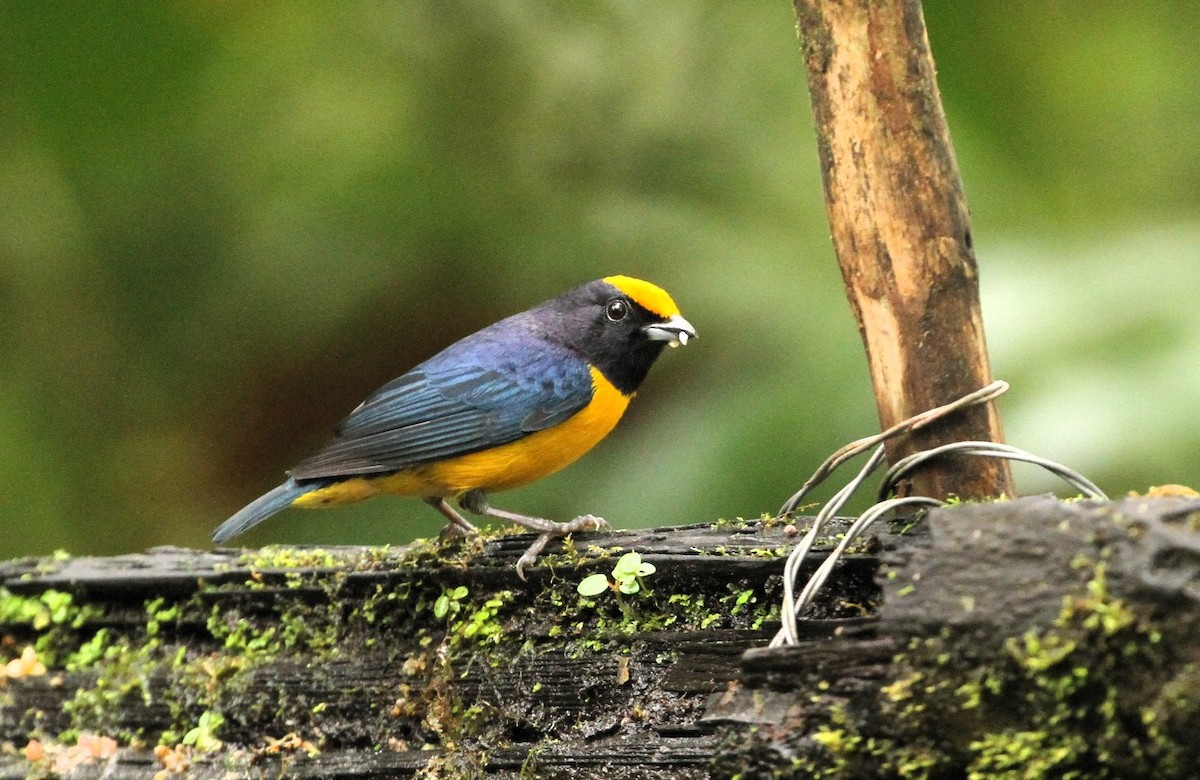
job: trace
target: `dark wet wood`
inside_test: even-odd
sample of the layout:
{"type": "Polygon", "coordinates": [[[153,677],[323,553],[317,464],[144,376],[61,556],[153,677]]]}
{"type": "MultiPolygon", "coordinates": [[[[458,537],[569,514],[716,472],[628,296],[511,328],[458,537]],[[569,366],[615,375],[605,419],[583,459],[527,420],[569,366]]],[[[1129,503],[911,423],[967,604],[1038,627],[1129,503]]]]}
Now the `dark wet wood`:
{"type": "MultiPolygon", "coordinates": [[[[567,559],[560,547],[522,584],[512,568],[530,536],[494,539],[461,561],[450,548],[439,563],[428,548],[238,551],[155,550],[143,555],[0,563],[5,601],[68,592],[81,612],[66,625],[37,627],[10,617],[0,627],[9,659],[27,643],[51,634],[61,651],[77,648],[103,628],[125,655],[75,669],[63,669],[64,651],[46,675],[7,680],[0,690],[0,741],[11,746],[0,762],[0,778],[24,777],[31,767],[14,754],[33,736],[51,737],[67,728],[120,737],[121,753],[87,777],[145,777],[159,766],[147,750],[129,746],[132,733],[153,746],[171,728],[175,740],[207,710],[223,714],[218,750],[193,756],[192,777],[266,776],[313,777],[398,777],[433,776],[648,778],[752,777],[793,768],[793,758],[814,769],[843,766],[842,776],[887,776],[863,757],[830,755],[813,736],[835,728],[896,750],[918,743],[939,757],[951,777],[964,775],[986,730],[1003,721],[1018,734],[1038,733],[1003,695],[949,715],[935,707],[898,724],[893,718],[898,687],[917,678],[934,690],[943,674],[955,685],[993,673],[1008,681],[1025,637],[1067,629],[1090,632],[1088,667],[1122,712],[1161,711],[1165,744],[1200,727],[1200,709],[1175,704],[1200,658],[1200,501],[1128,499],[1114,504],[1035,498],[938,510],[913,529],[895,525],[866,541],[839,568],[794,647],[767,649],[776,620],[755,621],[780,597],[781,549],[796,538],[759,523],[646,530],[576,539],[577,551],[614,550],[614,557],[567,559]],[[654,593],[625,598],[626,616],[607,592],[592,606],[582,605],[574,589],[584,575],[613,567],[616,546],[640,551],[658,570],[645,580],[654,593]],[[494,639],[464,639],[470,612],[495,598],[494,639]],[[456,619],[434,619],[434,599],[459,585],[470,590],[456,619]],[[320,755],[266,749],[267,741],[293,733],[321,748],[320,755]],[[1087,628],[1087,611],[1134,621],[1115,624],[1111,649],[1104,628],[1087,628]],[[249,639],[280,640],[289,634],[295,642],[256,652],[249,639]],[[298,566],[264,565],[306,556],[319,563],[298,566]],[[1063,623],[1066,604],[1081,618],[1063,623]],[[166,617],[148,621],[148,603],[166,617]],[[627,616],[639,622],[626,632],[619,625],[627,616]]],[[[1107,725],[1150,757],[1163,748],[1132,718],[1107,725]]],[[[1172,755],[1189,758],[1190,736],[1172,755]]],[[[836,540],[820,543],[813,566],[836,540]]]]}
{"type": "MultiPolygon", "coordinates": [[[[196,722],[204,710],[219,710],[225,717],[220,751],[194,757],[191,777],[223,777],[229,761],[273,777],[286,762],[288,777],[405,777],[447,761],[446,777],[478,771],[509,778],[536,762],[538,777],[705,777],[717,745],[715,727],[702,719],[706,700],[736,679],[744,650],[766,644],[778,624],[773,618],[754,629],[728,615],[735,593],[753,591],[762,615],[780,599],[781,553],[796,539],[780,526],[740,523],[620,532],[611,536],[579,535],[574,544],[584,554],[578,565],[563,563],[561,544],[522,583],[513,567],[532,537],[526,534],[492,539],[466,562],[434,560],[434,548],[276,548],[267,552],[159,548],[144,554],[52,561],[32,559],[0,563],[0,583],[13,598],[37,598],[47,592],[69,593],[87,612],[76,625],[35,629],[20,623],[0,625],[12,651],[52,631],[60,644],[74,649],[103,629],[127,644],[127,655],[149,642],[147,604],[180,609],[156,631],[163,647],[145,659],[145,688],[107,700],[104,712],[72,716],[68,703],[81,691],[98,691],[118,673],[104,666],[72,671],[52,667],[48,675],[10,680],[0,705],[0,740],[21,748],[32,736],[53,735],[71,727],[111,735],[138,734],[152,746],[166,730],[196,722]],[[621,551],[636,550],[658,570],[645,581],[655,595],[624,598],[647,624],[625,636],[611,629],[623,618],[610,594],[603,609],[575,611],[577,582],[592,571],[610,571],[621,551]],[[468,587],[472,609],[494,594],[509,594],[497,622],[504,634],[498,643],[454,646],[445,622],[431,619],[433,598],[459,584],[468,587]],[[296,628],[297,619],[316,632],[293,648],[254,659],[247,670],[215,675],[208,684],[229,689],[179,695],[198,669],[235,667],[248,653],[214,632],[213,621],[259,638],[296,628]],[[292,731],[321,745],[321,755],[267,755],[263,745],[292,731]],[[554,636],[568,618],[556,615],[551,600],[572,605],[570,621],[590,623],[567,642],[554,636]],[[484,727],[464,724],[464,713],[473,705],[482,709],[484,727]],[[372,624],[355,615],[370,598],[379,606],[372,624]],[[273,566],[269,560],[309,560],[317,565],[273,566]],[[183,652],[189,672],[165,660],[183,652]],[[403,593],[394,603],[379,596],[403,593]],[[334,636],[336,650],[320,643],[334,636]]],[[[817,613],[831,615],[868,608],[880,550],[898,543],[896,535],[885,531],[846,559],[817,613]]],[[[149,754],[125,748],[109,777],[142,776],[149,754]]],[[[26,762],[0,759],[0,778],[25,776],[26,762]]],[[[830,538],[814,556],[814,567],[837,539],[830,538]]]]}

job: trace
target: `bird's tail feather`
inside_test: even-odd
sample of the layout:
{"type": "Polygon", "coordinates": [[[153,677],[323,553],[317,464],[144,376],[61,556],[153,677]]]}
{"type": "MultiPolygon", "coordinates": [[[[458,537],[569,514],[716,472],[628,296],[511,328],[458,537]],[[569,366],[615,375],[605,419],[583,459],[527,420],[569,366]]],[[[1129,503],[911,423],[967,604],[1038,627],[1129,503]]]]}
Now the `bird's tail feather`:
{"type": "Polygon", "coordinates": [[[299,485],[290,478],[282,484],[258,498],[237,512],[218,527],[214,532],[212,537],[215,544],[220,544],[242,533],[292,504],[298,497],[313,490],[313,485],[299,485]]]}

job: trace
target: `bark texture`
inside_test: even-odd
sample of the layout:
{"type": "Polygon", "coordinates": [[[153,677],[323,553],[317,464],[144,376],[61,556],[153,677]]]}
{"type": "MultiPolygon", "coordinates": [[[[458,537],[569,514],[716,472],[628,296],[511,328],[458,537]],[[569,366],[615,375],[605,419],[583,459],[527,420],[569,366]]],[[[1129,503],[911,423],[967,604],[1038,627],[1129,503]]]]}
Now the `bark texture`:
{"type": "Polygon", "coordinates": [[[1200,727],[1200,500],[1173,499],[1067,503],[1046,497],[936,510],[915,527],[902,522],[854,547],[803,625],[800,645],[775,650],[764,647],[777,625],[783,550],[796,538],[758,522],[650,530],[575,539],[575,549],[556,547],[524,584],[512,571],[530,536],[494,539],[473,548],[194,550],[166,549],[113,558],[22,560],[0,564],[0,647],[9,663],[0,686],[0,779],[46,776],[81,734],[115,739],[116,754],[82,763],[69,777],[149,778],[178,743],[194,777],[428,778],[987,777],[1192,777],[1200,755],[1194,735],[1200,727]],[[582,599],[575,587],[590,572],[611,572],[617,557],[632,548],[657,567],[640,593],[582,599]],[[13,665],[29,646],[45,669],[13,674],[13,665]],[[43,741],[48,756],[32,762],[24,754],[31,738],[43,741]]]}
{"type": "MultiPolygon", "coordinates": [[[[979,296],[969,214],[940,98],[919,0],[796,0],[795,7],[807,72],[832,237],[848,295],[866,347],[879,417],[883,428],[978,389],[991,381],[979,296]]],[[[1004,461],[974,459],[936,463],[914,480],[913,492],[940,498],[1012,495],[1011,477],[1004,461]]],[[[1004,441],[1000,421],[993,403],[973,408],[889,444],[889,462],[917,450],[957,440],[1004,441]]]]}

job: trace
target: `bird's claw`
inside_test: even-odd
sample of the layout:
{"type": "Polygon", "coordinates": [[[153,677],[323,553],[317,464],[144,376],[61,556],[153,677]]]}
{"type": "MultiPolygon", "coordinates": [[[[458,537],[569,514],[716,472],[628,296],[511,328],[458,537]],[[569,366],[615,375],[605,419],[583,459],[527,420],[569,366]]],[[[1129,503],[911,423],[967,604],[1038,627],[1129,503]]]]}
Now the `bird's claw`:
{"type": "Polygon", "coordinates": [[[517,575],[523,581],[528,581],[524,572],[526,566],[534,564],[537,558],[551,539],[558,535],[547,532],[540,535],[521,556],[518,560],[516,566],[517,575]]]}
{"type": "Polygon", "coordinates": [[[575,518],[568,522],[562,524],[564,533],[568,533],[580,531],[611,531],[611,526],[605,519],[587,514],[575,518]]]}
{"type": "Polygon", "coordinates": [[[438,541],[445,544],[455,542],[468,536],[471,532],[453,523],[447,523],[439,532],[437,537],[438,541]]]}
{"type": "Polygon", "coordinates": [[[526,567],[535,563],[537,558],[552,539],[559,538],[575,532],[592,531],[611,531],[611,525],[602,518],[588,514],[577,517],[570,521],[557,524],[556,528],[541,533],[517,561],[516,568],[518,576],[522,581],[527,581],[524,571],[526,567]]]}

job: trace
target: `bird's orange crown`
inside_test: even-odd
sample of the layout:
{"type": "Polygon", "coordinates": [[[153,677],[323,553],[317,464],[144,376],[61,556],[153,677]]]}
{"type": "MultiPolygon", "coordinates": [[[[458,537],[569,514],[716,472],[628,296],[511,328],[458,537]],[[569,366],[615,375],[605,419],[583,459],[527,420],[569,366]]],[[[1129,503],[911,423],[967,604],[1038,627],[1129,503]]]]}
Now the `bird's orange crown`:
{"type": "Polygon", "coordinates": [[[603,281],[612,285],[627,295],[636,303],[654,314],[666,319],[680,314],[679,308],[669,294],[659,287],[649,282],[632,277],[621,275],[605,277],[603,281]]]}

